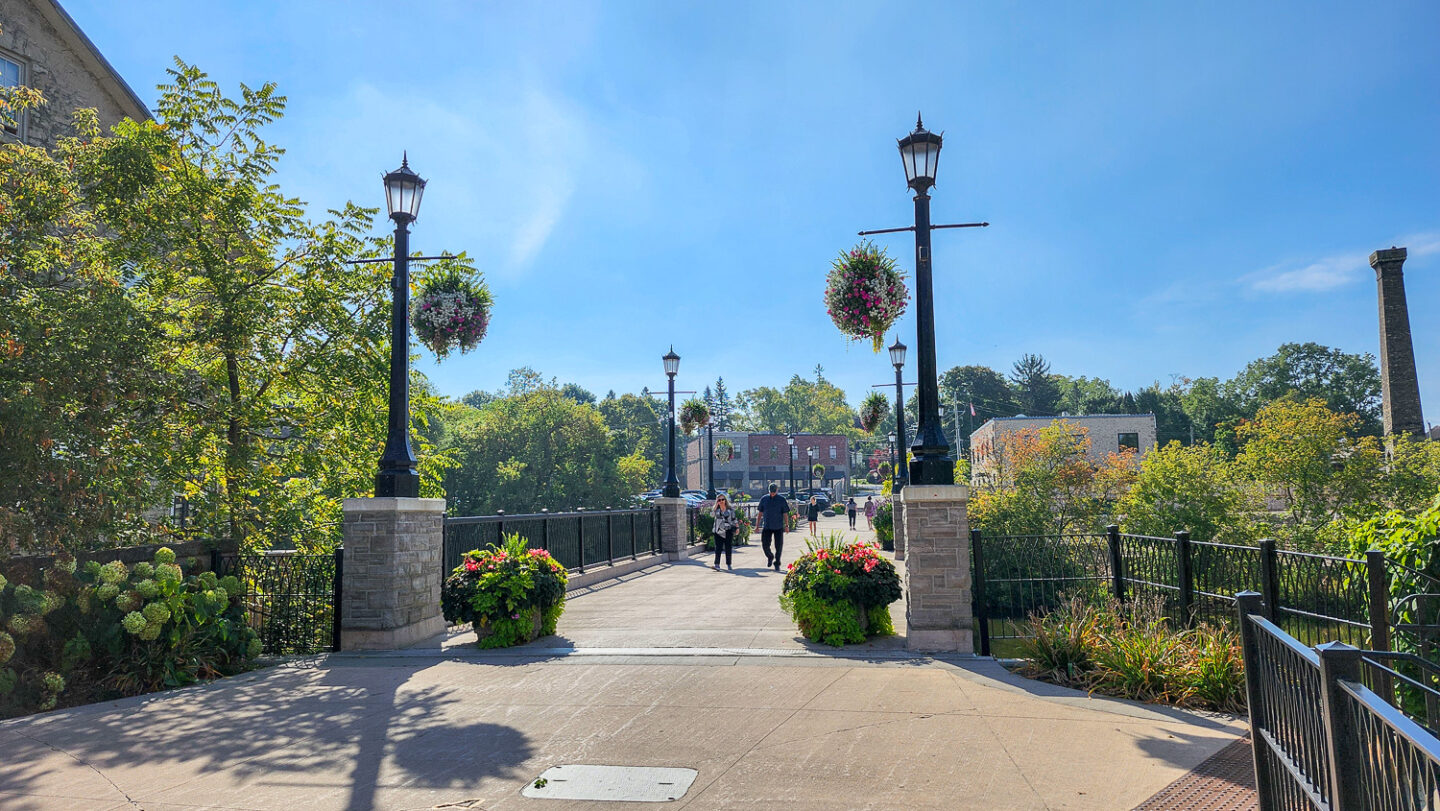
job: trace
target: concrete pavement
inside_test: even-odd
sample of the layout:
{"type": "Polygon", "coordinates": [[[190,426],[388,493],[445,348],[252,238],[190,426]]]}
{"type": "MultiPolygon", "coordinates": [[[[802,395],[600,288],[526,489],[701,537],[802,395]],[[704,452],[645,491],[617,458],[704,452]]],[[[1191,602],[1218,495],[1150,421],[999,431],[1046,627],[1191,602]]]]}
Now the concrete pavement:
{"type": "Polygon", "coordinates": [[[244,809],[615,808],[616,804],[524,798],[519,792],[547,768],[567,764],[685,767],[699,771],[687,794],[669,805],[682,808],[891,809],[1131,809],[1244,732],[1242,722],[1103,699],[1015,677],[991,661],[913,657],[894,639],[840,651],[806,644],[778,608],[779,575],[765,571],[758,547],[737,552],[736,573],[716,573],[695,560],[663,566],[573,594],[557,636],[505,652],[480,652],[458,633],[400,653],[321,656],[185,690],[0,722],[0,809],[244,809]]]}

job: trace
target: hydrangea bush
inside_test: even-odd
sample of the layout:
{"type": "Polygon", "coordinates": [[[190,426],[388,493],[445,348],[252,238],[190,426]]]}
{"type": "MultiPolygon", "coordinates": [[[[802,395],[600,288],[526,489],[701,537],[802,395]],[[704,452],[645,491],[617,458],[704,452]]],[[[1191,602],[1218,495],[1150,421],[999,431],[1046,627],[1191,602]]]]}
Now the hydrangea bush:
{"type": "Polygon", "coordinates": [[[0,577],[0,717],[144,693],[243,671],[260,652],[259,636],[248,626],[242,584],[233,576],[217,577],[212,571],[186,575],[170,548],[157,549],[153,562],[142,562],[130,567],[118,560],[103,564],[93,561],[77,567],[74,558],[62,557],[40,574],[40,584],[12,583],[0,577]]]}
{"type": "Polygon", "coordinates": [[[807,541],[808,552],[790,564],[779,603],[790,615],[806,638],[834,646],[864,642],[868,637],[894,634],[888,606],[900,598],[902,593],[899,577],[893,563],[880,555],[876,545],[859,542],[846,542],[840,533],[831,533],[817,542],[807,541]]]}
{"type": "Polygon", "coordinates": [[[479,648],[496,648],[522,644],[555,632],[559,618],[563,612],[568,578],[567,570],[543,549],[528,549],[528,542],[518,534],[507,535],[500,547],[466,552],[462,561],[445,581],[442,592],[442,611],[447,621],[454,624],[471,623],[477,633],[479,648]]]}
{"type": "Polygon", "coordinates": [[[840,255],[833,263],[827,278],[825,297],[827,312],[842,333],[853,340],[870,339],[875,352],[882,351],[885,333],[906,311],[909,294],[902,275],[892,258],[868,241],[840,255]]]}
{"type": "Polygon", "coordinates": [[[488,328],[493,300],[489,291],[483,281],[473,280],[452,267],[437,273],[427,280],[412,304],[411,321],[418,338],[440,358],[444,358],[457,348],[463,353],[474,349],[484,338],[488,328]]]}

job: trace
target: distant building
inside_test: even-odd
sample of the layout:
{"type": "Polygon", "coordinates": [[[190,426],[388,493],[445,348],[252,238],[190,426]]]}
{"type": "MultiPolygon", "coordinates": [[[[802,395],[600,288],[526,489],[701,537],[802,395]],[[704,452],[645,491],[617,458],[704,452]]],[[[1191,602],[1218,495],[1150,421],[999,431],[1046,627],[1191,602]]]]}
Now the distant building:
{"type": "MultiPolygon", "coordinates": [[[[733,445],[733,457],[725,462],[715,461],[715,485],[717,489],[738,489],[757,496],[767,491],[770,484],[776,484],[788,493],[791,462],[788,457],[791,448],[785,434],[715,431],[714,440],[717,447],[726,439],[733,445]]],[[[793,434],[795,489],[803,489],[812,486],[832,487],[838,482],[847,482],[849,466],[849,439],[843,435],[793,434]],[[809,472],[812,464],[808,451],[815,449],[815,464],[825,465],[824,477],[815,477],[809,472]]],[[[706,489],[708,485],[708,468],[705,462],[709,449],[703,430],[685,444],[684,486],[689,489],[706,489]]]]}
{"type": "Polygon", "coordinates": [[[107,128],[126,118],[141,120],[152,118],[149,110],[56,0],[6,0],[0,23],[0,87],[27,86],[41,91],[48,103],[24,112],[16,123],[4,125],[0,138],[52,149],[60,138],[71,133],[70,121],[75,109],[95,108],[101,126],[107,128]]]}
{"type": "Polygon", "coordinates": [[[1101,414],[1097,415],[1050,417],[1010,417],[992,418],[970,435],[972,480],[984,483],[994,476],[1004,452],[1006,439],[1018,432],[1043,428],[1061,419],[1074,427],[1085,429],[1090,440],[1089,459],[1097,463],[1111,454],[1127,449],[1135,450],[1137,462],[1157,445],[1156,417],[1152,414],[1124,415],[1101,414]]]}

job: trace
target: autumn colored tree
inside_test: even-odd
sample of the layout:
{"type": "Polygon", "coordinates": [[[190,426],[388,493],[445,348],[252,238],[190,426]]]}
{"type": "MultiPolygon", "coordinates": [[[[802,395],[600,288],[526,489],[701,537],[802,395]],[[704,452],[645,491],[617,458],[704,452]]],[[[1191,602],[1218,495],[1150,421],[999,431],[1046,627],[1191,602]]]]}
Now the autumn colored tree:
{"type": "Polygon", "coordinates": [[[1094,531],[1115,512],[1115,505],[1136,478],[1134,452],[1127,451],[1092,461],[1089,456],[1091,443],[1087,430],[1066,420],[1057,420],[1041,428],[1018,431],[999,438],[993,458],[1002,460],[996,475],[983,486],[977,488],[970,504],[972,526],[993,534],[1058,534],[1094,531]]]}

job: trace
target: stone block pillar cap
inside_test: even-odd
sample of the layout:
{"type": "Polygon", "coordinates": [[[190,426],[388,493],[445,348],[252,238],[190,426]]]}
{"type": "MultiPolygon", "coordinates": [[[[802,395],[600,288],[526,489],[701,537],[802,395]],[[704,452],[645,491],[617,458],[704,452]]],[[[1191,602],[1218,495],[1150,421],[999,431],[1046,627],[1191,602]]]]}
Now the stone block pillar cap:
{"type": "Polygon", "coordinates": [[[1369,258],[1370,265],[1377,270],[1381,269],[1380,265],[1403,263],[1407,257],[1407,249],[1403,247],[1393,247],[1390,249],[1384,249],[1373,252],[1369,258]]]}
{"type": "Polygon", "coordinates": [[[446,506],[446,499],[439,498],[374,497],[348,498],[342,501],[342,512],[406,512],[443,513],[446,506]]]}

